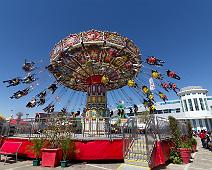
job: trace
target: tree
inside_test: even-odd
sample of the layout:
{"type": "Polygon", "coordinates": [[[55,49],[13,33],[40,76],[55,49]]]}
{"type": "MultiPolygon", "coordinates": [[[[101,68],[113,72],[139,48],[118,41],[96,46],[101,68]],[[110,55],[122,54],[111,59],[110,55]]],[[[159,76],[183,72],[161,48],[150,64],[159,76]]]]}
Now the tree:
{"type": "Polygon", "coordinates": [[[181,144],[182,144],[181,137],[181,133],[180,129],[178,125],[178,122],[174,117],[170,116],[168,117],[169,121],[169,124],[171,132],[172,139],[176,147],[176,148],[180,148],[181,144]]]}
{"type": "Polygon", "coordinates": [[[192,139],[193,135],[193,132],[191,123],[188,119],[187,123],[188,137],[190,139],[192,139]]]}

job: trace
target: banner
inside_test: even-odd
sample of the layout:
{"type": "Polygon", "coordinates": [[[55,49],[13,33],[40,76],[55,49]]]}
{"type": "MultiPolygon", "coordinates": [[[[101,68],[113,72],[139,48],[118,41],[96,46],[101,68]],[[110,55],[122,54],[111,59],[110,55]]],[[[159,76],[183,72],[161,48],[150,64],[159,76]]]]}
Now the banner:
{"type": "Polygon", "coordinates": [[[150,89],[151,91],[155,90],[155,86],[152,76],[149,80],[150,89]]]}

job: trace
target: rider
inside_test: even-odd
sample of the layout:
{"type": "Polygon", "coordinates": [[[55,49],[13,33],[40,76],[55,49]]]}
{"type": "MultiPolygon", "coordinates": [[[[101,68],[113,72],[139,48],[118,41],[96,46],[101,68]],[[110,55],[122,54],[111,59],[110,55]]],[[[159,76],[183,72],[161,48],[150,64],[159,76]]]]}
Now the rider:
{"type": "Polygon", "coordinates": [[[15,86],[21,83],[22,80],[21,79],[17,77],[18,78],[16,78],[9,80],[3,81],[3,83],[4,83],[8,82],[9,84],[10,85],[6,85],[8,86],[6,87],[15,86]]]}
{"type": "Polygon", "coordinates": [[[34,64],[35,66],[35,63],[33,62],[27,62],[26,59],[22,67],[25,72],[30,72],[34,70],[35,68],[34,64]]]}
{"type": "Polygon", "coordinates": [[[165,82],[161,83],[162,88],[167,91],[168,91],[169,87],[170,89],[170,84],[169,84],[165,82]]]}
{"type": "Polygon", "coordinates": [[[36,105],[36,99],[34,97],[26,106],[26,107],[31,108],[35,107],[36,105]]]}
{"type": "Polygon", "coordinates": [[[43,92],[40,92],[37,96],[40,98],[42,98],[46,96],[46,91],[41,91],[43,92]]]}
{"type": "Polygon", "coordinates": [[[39,97],[39,101],[37,102],[38,106],[41,105],[45,104],[46,99],[45,101],[46,93],[46,91],[43,91],[41,92],[36,96],[39,97]]]}
{"type": "Polygon", "coordinates": [[[30,75],[26,77],[23,79],[23,83],[29,84],[37,80],[34,78],[34,74],[32,75],[30,75]]]}
{"type": "Polygon", "coordinates": [[[158,92],[160,93],[158,94],[161,99],[166,103],[167,99],[168,100],[167,96],[163,93],[162,92],[158,92]]]}
{"type": "Polygon", "coordinates": [[[14,93],[13,96],[9,97],[12,99],[14,98],[18,99],[28,94],[28,93],[30,89],[28,88],[25,89],[21,91],[20,90],[14,93]]]}
{"type": "Polygon", "coordinates": [[[151,78],[162,80],[163,78],[161,74],[156,70],[152,70],[151,76],[153,77],[151,78]]]}
{"type": "Polygon", "coordinates": [[[167,76],[171,78],[173,78],[179,80],[180,80],[180,77],[173,71],[169,70],[165,71],[167,72],[167,76]]]}
{"type": "Polygon", "coordinates": [[[163,66],[164,61],[161,60],[156,58],[157,57],[151,56],[149,56],[146,60],[146,62],[150,65],[163,66]]]}
{"type": "Polygon", "coordinates": [[[65,107],[64,106],[61,110],[61,111],[63,114],[67,114],[67,108],[65,107]]]}
{"type": "Polygon", "coordinates": [[[113,111],[111,109],[110,114],[109,116],[112,117],[113,115],[113,111]]]}
{"type": "Polygon", "coordinates": [[[45,98],[40,98],[38,102],[37,101],[39,107],[40,104],[41,105],[45,104],[45,98]]]}
{"type": "Polygon", "coordinates": [[[151,101],[154,101],[154,94],[150,92],[150,93],[147,94],[147,98],[151,101]]]}
{"type": "Polygon", "coordinates": [[[144,94],[148,95],[150,92],[149,88],[146,86],[142,86],[142,90],[144,94]]]}
{"type": "Polygon", "coordinates": [[[174,83],[169,83],[170,88],[177,94],[180,90],[181,89],[177,88],[177,85],[174,83]]]}
{"type": "Polygon", "coordinates": [[[153,103],[149,103],[149,108],[148,106],[150,113],[150,114],[154,114],[154,112],[156,109],[155,110],[155,105],[153,103]]]}
{"type": "Polygon", "coordinates": [[[53,104],[49,104],[46,108],[43,109],[45,112],[50,113],[54,111],[54,105],[53,104]]]}
{"type": "Polygon", "coordinates": [[[136,115],[138,111],[138,107],[135,103],[134,106],[133,105],[135,115],[136,115]]]}
{"type": "Polygon", "coordinates": [[[54,84],[51,84],[48,88],[52,93],[53,94],[56,90],[58,88],[56,84],[52,83],[54,84]]]}

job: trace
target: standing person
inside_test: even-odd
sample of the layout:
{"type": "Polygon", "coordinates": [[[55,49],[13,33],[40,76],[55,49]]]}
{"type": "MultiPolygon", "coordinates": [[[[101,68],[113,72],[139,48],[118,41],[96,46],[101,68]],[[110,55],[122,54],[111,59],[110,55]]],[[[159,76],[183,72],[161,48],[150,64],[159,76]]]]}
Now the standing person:
{"type": "Polygon", "coordinates": [[[205,148],[205,139],[206,135],[204,130],[201,130],[200,134],[199,135],[200,138],[202,143],[202,147],[205,148]]]}
{"type": "Polygon", "coordinates": [[[211,133],[209,132],[206,133],[205,142],[206,142],[205,147],[206,148],[208,149],[209,147],[208,148],[208,144],[210,141],[210,137],[211,133]]]}

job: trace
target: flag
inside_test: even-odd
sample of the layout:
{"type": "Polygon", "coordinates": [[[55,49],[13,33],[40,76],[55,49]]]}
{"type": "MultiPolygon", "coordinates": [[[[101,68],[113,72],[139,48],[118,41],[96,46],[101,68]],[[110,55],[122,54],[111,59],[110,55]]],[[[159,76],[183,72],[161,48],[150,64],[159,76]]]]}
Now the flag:
{"type": "Polygon", "coordinates": [[[150,88],[151,91],[155,90],[155,86],[154,81],[152,77],[151,76],[149,80],[150,88]]]}

